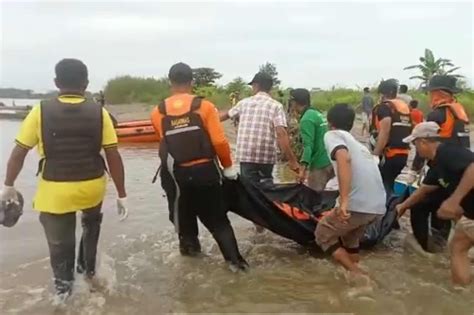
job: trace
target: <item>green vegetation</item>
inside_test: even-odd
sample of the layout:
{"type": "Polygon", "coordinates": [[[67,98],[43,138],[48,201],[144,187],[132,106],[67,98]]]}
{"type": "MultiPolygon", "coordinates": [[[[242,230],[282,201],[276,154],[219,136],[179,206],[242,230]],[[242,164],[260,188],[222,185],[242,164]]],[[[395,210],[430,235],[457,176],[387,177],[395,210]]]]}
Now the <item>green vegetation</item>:
{"type": "Polygon", "coordinates": [[[435,59],[433,52],[429,49],[425,49],[424,56],[419,58],[420,64],[410,66],[403,68],[406,70],[416,69],[420,70],[420,75],[416,75],[409,78],[422,80],[421,86],[426,85],[429,80],[435,75],[450,75],[458,78],[462,78],[462,75],[455,74],[453,73],[461,67],[455,67],[451,60],[442,58],[435,59]]]}

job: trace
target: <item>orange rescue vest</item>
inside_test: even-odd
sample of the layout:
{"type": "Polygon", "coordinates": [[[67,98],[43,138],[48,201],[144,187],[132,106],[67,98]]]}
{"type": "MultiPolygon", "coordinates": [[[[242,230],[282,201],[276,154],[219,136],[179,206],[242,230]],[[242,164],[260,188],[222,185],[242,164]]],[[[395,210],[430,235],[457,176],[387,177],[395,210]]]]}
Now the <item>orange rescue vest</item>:
{"type": "MultiPolygon", "coordinates": [[[[404,143],[403,139],[411,134],[413,125],[409,106],[404,101],[397,99],[390,99],[392,100],[387,100],[382,103],[389,106],[391,110],[391,126],[389,140],[385,150],[385,156],[390,158],[396,155],[409,153],[409,144],[404,143]]],[[[372,115],[371,132],[371,136],[376,139],[378,136],[380,129],[380,122],[377,113],[378,107],[382,104],[379,104],[374,107],[372,115]]]]}
{"type": "Polygon", "coordinates": [[[460,103],[455,102],[449,103],[437,105],[433,107],[434,109],[441,108],[446,108],[446,118],[445,122],[440,125],[440,131],[439,133],[441,138],[453,143],[459,144],[465,147],[470,148],[470,142],[469,119],[464,108],[460,103]]]}

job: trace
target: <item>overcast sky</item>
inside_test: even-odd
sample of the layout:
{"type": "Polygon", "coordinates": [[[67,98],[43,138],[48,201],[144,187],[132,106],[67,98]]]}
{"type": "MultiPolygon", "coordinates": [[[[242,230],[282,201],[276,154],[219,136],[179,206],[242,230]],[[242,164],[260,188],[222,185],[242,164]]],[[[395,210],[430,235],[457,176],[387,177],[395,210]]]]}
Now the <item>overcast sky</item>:
{"type": "Polygon", "coordinates": [[[24,2],[0,0],[1,14],[0,87],[30,88],[39,91],[53,89],[54,65],[60,58],[71,57],[82,59],[89,67],[90,89],[94,91],[103,87],[110,78],[123,74],[162,77],[173,63],[183,61],[194,67],[213,67],[224,75],[219,83],[225,83],[238,76],[249,80],[265,61],[276,63],[283,86],[321,87],[325,88],[334,85],[353,87],[374,84],[382,78],[395,77],[416,87],[417,81],[407,81],[409,76],[417,73],[402,70],[404,66],[416,63],[426,47],[431,48],[437,56],[451,59],[472,82],[473,74],[473,5],[471,1],[442,3],[430,2],[405,3],[395,2],[262,2],[258,3],[239,1],[221,3],[211,2],[106,1],[55,2],[37,1],[24,2]]]}

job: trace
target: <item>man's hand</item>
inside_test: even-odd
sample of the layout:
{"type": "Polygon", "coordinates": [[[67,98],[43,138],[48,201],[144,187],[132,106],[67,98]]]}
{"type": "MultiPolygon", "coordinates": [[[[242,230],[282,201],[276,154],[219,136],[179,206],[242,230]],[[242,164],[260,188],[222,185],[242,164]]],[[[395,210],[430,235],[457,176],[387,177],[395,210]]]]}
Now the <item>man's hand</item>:
{"type": "Polygon", "coordinates": [[[124,198],[118,198],[117,201],[117,212],[120,218],[118,219],[121,221],[125,220],[128,216],[127,199],[127,197],[122,197],[124,198]]]}
{"type": "Polygon", "coordinates": [[[336,209],[336,214],[338,218],[341,222],[347,222],[351,216],[350,212],[348,210],[348,201],[346,200],[340,200],[340,204],[339,205],[336,209]]]}
{"type": "Polygon", "coordinates": [[[300,183],[304,183],[307,180],[308,176],[308,170],[306,166],[302,165],[299,171],[298,180],[300,183]]]}
{"type": "Polygon", "coordinates": [[[450,197],[443,202],[437,212],[437,216],[442,219],[458,219],[462,216],[464,212],[458,201],[450,197]]]}
{"type": "Polygon", "coordinates": [[[294,172],[298,174],[300,170],[300,167],[299,163],[295,160],[290,160],[288,163],[288,167],[294,172]]]}
{"type": "Polygon", "coordinates": [[[403,216],[407,209],[403,204],[404,203],[401,203],[395,206],[395,208],[397,213],[397,217],[400,218],[403,216]]]}
{"type": "Polygon", "coordinates": [[[351,216],[350,212],[345,208],[341,206],[340,206],[335,209],[337,218],[342,222],[346,223],[350,218],[351,216]]]}
{"type": "Polygon", "coordinates": [[[0,201],[4,201],[7,202],[9,201],[18,202],[18,197],[17,192],[13,186],[9,186],[5,185],[2,190],[0,196],[0,201]]]}

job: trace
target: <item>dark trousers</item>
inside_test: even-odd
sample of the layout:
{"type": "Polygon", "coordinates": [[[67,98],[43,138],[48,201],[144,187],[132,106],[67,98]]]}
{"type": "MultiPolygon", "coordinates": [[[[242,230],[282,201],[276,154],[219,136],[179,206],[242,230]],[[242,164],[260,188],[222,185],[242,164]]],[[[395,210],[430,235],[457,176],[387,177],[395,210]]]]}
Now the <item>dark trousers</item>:
{"type": "Polygon", "coordinates": [[[237,263],[242,260],[233,229],[227,216],[227,212],[224,207],[222,186],[220,182],[220,176],[215,164],[209,164],[185,168],[181,168],[175,171],[176,184],[166,169],[162,171],[161,178],[163,187],[167,195],[170,213],[170,220],[176,224],[176,218],[178,221],[178,227],[181,253],[185,254],[191,251],[195,252],[200,250],[198,236],[199,232],[198,228],[197,217],[209,231],[217,243],[225,260],[231,262],[237,263]],[[175,202],[177,193],[179,193],[178,200],[178,217],[173,216],[175,202]],[[179,189],[175,189],[177,184],[179,189]]]}
{"type": "MultiPolygon", "coordinates": [[[[70,293],[74,279],[75,253],[75,249],[76,239],[75,235],[76,223],[76,213],[58,214],[53,214],[42,212],[39,218],[45,232],[49,248],[50,256],[50,261],[54,276],[54,282],[57,294],[70,293]]],[[[95,275],[96,256],[102,218],[101,208],[101,204],[93,208],[85,210],[83,210],[81,219],[83,231],[78,252],[77,268],[78,272],[84,273],[89,276],[95,275]]]]}
{"type": "Polygon", "coordinates": [[[244,177],[254,182],[259,182],[266,179],[274,179],[272,174],[274,166],[273,164],[268,164],[248,163],[240,163],[240,176],[244,177]]]}
{"type": "Polygon", "coordinates": [[[406,155],[396,155],[390,158],[385,157],[384,161],[379,167],[382,177],[384,186],[387,196],[387,201],[393,193],[393,188],[396,177],[400,174],[402,170],[406,165],[408,156],[406,155]]]}
{"type": "Polygon", "coordinates": [[[428,195],[426,199],[412,207],[410,213],[410,219],[413,232],[416,239],[421,246],[425,251],[429,251],[428,241],[431,233],[432,240],[437,244],[442,246],[445,245],[449,235],[451,227],[451,220],[444,220],[437,217],[436,213],[443,201],[449,196],[439,190],[428,195]]]}

